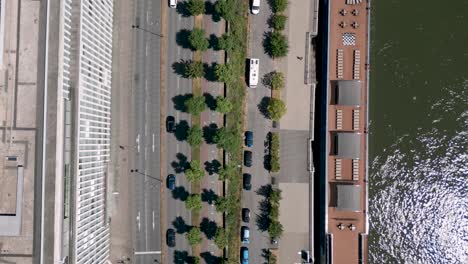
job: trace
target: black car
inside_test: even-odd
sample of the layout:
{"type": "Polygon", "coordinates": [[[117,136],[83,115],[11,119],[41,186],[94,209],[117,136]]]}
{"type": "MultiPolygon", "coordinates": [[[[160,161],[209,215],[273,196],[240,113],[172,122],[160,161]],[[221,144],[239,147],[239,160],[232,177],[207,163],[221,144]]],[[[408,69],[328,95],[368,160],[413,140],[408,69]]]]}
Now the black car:
{"type": "Polygon", "coordinates": [[[171,174],[169,176],[168,174],[167,181],[167,188],[171,190],[174,190],[175,188],[176,181],[175,179],[175,175],[171,174]]]}
{"type": "Polygon", "coordinates": [[[175,118],[172,116],[168,116],[166,119],[166,129],[168,133],[171,133],[175,131],[175,118]]]}
{"type": "Polygon", "coordinates": [[[250,219],[250,209],[246,208],[243,208],[242,211],[242,220],[247,223],[249,223],[250,219]]]}
{"type": "Polygon", "coordinates": [[[246,131],[245,134],[245,145],[248,147],[252,147],[253,145],[253,132],[251,131],[246,131]]]}
{"type": "Polygon", "coordinates": [[[244,152],[244,165],[247,167],[251,167],[252,165],[252,152],[247,150],[245,151],[244,152]]]}
{"type": "Polygon", "coordinates": [[[176,234],[174,230],[175,229],[168,229],[166,234],[166,238],[167,246],[170,247],[175,247],[176,241],[176,237],[175,239],[176,234]]]}
{"type": "Polygon", "coordinates": [[[246,173],[244,174],[243,175],[243,186],[245,190],[251,190],[251,178],[252,178],[251,174],[246,173]]]}

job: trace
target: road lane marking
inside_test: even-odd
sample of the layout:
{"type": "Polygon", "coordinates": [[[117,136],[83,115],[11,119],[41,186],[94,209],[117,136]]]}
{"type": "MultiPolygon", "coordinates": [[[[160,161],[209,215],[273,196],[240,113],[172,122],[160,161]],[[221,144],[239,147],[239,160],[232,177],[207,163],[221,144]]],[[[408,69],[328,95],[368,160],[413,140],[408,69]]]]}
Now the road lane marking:
{"type": "Polygon", "coordinates": [[[142,255],[157,254],[161,254],[161,251],[137,251],[139,252],[134,252],[134,255],[142,255]]]}
{"type": "Polygon", "coordinates": [[[147,47],[149,47],[147,42],[146,45],[146,56],[148,56],[149,50],[149,48],[147,47]]]}
{"type": "Polygon", "coordinates": [[[152,152],[156,151],[155,150],[154,137],[154,132],[152,135],[152,152]]]}
{"type": "Polygon", "coordinates": [[[138,231],[140,231],[140,211],[138,211],[138,214],[136,218],[138,227],[138,231]]]}
{"type": "Polygon", "coordinates": [[[176,150],[177,154],[179,151],[179,147],[180,147],[178,143],[176,145],[176,150]]]}
{"type": "MultiPolygon", "coordinates": [[[[147,225],[148,221],[147,212],[148,212],[147,207],[147,195],[146,188],[143,188],[144,196],[143,194],[144,199],[145,217],[145,249],[148,250],[148,229],[147,225]]],[[[147,173],[146,164],[145,162],[144,177],[145,187],[146,185],[147,177],[147,173]]],[[[145,148],[145,161],[146,159],[146,146],[145,148]]]]}
{"type": "Polygon", "coordinates": [[[152,212],[152,225],[153,231],[155,228],[155,215],[153,210],[152,212]]]}
{"type": "Polygon", "coordinates": [[[140,135],[138,134],[136,139],[137,149],[138,154],[140,151],[140,146],[139,141],[140,135]]]}

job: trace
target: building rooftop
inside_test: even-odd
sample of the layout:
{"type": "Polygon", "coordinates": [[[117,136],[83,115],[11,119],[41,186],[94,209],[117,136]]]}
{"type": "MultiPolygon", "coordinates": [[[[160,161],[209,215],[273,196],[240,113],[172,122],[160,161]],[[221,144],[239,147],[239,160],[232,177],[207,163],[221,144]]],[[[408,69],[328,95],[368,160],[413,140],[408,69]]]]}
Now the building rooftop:
{"type": "Polygon", "coordinates": [[[345,132],[336,132],[334,138],[334,143],[333,141],[334,147],[335,152],[334,153],[338,158],[357,159],[361,158],[361,141],[362,135],[361,133],[345,132]]]}
{"type": "Polygon", "coordinates": [[[361,186],[357,185],[345,184],[336,184],[336,206],[337,210],[344,211],[352,211],[357,212],[362,210],[361,203],[361,194],[362,196],[361,186]]]}
{"type": "Polygon", "coordinates": [[[357,106],[361,105],[361,96],[362,84],[360,80],[339,80],[335,82],[337,83],[335,92],[336,100],[336,104],[340,105],[353,106],[357,106]]]}

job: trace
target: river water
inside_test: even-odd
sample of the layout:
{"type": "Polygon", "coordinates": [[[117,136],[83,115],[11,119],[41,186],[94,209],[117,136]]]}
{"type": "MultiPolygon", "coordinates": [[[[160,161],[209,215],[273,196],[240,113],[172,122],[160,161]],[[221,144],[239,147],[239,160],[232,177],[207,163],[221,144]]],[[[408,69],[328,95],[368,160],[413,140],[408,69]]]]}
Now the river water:
{"type": "Polygon", "coordinates": [[[369,243],[370,263],[468,263],[468,108],[468,0],[441,1],[437,0],[417,0],[413,1],[395,0],[383,1],[373,0],[371,81],[369,177],[370,181],[369,189],[370,231],[369,243]]]}

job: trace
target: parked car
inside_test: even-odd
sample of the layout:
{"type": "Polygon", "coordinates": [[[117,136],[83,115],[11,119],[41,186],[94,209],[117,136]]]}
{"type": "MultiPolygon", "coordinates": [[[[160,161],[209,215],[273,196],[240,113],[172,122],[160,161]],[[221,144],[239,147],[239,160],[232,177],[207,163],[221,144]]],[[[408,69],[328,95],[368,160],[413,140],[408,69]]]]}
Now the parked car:
{"type": "Polygon", "coordinates": [[[172,116],[168,116],[166,119],[166,129],[168,133],[171,133],[175,131],[175,118],[172,116]]]}
{"type": "Polygon", "coordinates": [[[249,223],[250,219],[250,209],[248,208],[243,208],[242,211],[242,220],[247,223],[249,223]]]}
{"type": "Polygon", "coordinates": [[[176,233],[175,233],[174,229],[168,229],[166,233],[166,238],[167,246],[170,247],[175,247],[176,243],[176,241],[175,237],[176,233]]]}
{"type": "Polygon", "coordinates": [[[252,147],[253,145],[253,132],[251,131],[246,131],[245,134],[245,145],[248,147],[252,147]]]}
{"type": "Polygon", "coordinates": [[[252,152],[247,150],[245,150],[244,153],[244,165],[247,167],[251,167],[252,165],[252,152]]]}
{"type": "Polygon", "coordinates": [[[247,244],[249,243],[250,233],[249,227],[245,226],[242,226],[241,229],[241,239],[242,243],[247,244]]]}
{"type": "Polygon", "coordinates": [[[167,188],[171,190],[174,190],[176,186],[175,187],[176,183],[175,175],[172,174],[168,175],[167,180],[167,188]]]}
{"type": "Polygon", "coordinates": [[[241,264],[247,264],[249,263],[248,258],[249,260],[249,251],[247,247],[241,247],[241,264]]]}
{"type": "Polygon", "coordinates": [[[252,4],[251,9],[252,14],[259,14],[260,10],[260,0],[252,0],[252,4]]]}
{"type": "Polygon", "coordinates": [[[251,174],[246,173],[244,174],[243,175],[243,188],[246,190],[251,190],[251,178],[252,178],[251,174]]]}
{"type": "Polygon", "coordinates": [[[169,0],[169,7],[172,8],[176,8],[177,4],[177,0],[169,0]]]}

